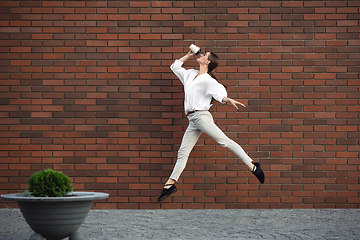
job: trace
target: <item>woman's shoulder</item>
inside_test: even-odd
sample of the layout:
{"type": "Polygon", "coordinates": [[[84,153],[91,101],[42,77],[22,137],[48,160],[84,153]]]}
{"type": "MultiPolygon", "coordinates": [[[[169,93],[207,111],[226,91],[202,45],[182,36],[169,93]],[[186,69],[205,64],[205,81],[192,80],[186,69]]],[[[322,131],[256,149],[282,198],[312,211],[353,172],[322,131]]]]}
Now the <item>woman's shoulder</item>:
{"type": "Polygon", "coordinates": [[[200,71],[193,68],[188,68],[190,69],[185,69],[185,71],[189,74],[196,74],[196,76],[199,72],[200,71]]]}
{"type": "Polygon", "coordinates": [[[220,83],[217,81],[218,80],[213,77],[208,73],[206,73],[206,76],[210,82],[216,83],[220,83]]]}

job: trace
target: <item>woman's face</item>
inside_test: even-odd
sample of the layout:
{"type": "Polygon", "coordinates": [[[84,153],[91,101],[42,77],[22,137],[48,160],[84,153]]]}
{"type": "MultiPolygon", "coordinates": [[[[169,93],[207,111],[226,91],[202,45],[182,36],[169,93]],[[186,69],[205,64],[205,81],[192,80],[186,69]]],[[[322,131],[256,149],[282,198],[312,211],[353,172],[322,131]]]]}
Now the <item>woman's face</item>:
{"type": "Polygon", "coordinates": [[[210,52],[206,52],[206,53],[201,54],[198,56],[200,57],[195,60],[200,64],[209,64],[210,62],[208,59],[208,58],[210,54],[210,52]]]}

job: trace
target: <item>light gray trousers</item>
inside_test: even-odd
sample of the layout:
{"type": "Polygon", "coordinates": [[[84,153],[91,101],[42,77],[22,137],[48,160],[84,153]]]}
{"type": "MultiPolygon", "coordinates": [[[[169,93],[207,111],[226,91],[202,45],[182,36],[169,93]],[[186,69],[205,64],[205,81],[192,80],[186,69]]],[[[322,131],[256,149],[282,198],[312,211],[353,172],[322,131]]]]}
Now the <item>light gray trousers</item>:
{"type": "Polygon", "coordinates": [[[188,115],[189,123],[188,127],[184,134],[181,145],[178,151],[178,155],[177,160],[170,178],[176,181],[178,180],[185,167],[190,153],[198,140],[200,136],[203,132],[207,134],[222,146],[227,148],[233,152],[247,165],[253,161],[245,152],[241,146],[226,136],[219,127],[215,124],[212,116],[209,111],[195,111],[197,112],[188,115]]]}

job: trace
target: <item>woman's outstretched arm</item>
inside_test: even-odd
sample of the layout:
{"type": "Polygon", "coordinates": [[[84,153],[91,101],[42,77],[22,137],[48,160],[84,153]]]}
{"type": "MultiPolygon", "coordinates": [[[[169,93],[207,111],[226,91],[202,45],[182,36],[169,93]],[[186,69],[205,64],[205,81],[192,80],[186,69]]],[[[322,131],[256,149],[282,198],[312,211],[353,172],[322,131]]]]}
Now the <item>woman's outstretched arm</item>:
{"type": "Polygon", "coordinates": [[[222,101],[223,102],[227,102],[225,103],[230,102],[237,110],[238,108],[237,104],[238,105],[242,105],[240,106],[246,107],[246,105],[233,99],[226,97],[224,97],[222,101]]]}

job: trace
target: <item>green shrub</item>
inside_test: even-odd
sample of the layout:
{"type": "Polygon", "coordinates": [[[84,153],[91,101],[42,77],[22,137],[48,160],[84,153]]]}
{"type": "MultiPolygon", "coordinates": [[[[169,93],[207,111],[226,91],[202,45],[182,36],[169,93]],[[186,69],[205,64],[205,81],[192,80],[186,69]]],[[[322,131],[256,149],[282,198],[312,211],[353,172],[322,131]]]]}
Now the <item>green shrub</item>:
{"type": "Polygon", "coordinates": [[[29,192],[36,197],[64,197],[69,192],[73,191],[70,178],[63,173],[55,171],[51,169],[45,169],[47,170],[40,171],[32,174],[28,181],[29,187],[29,192]]]}

